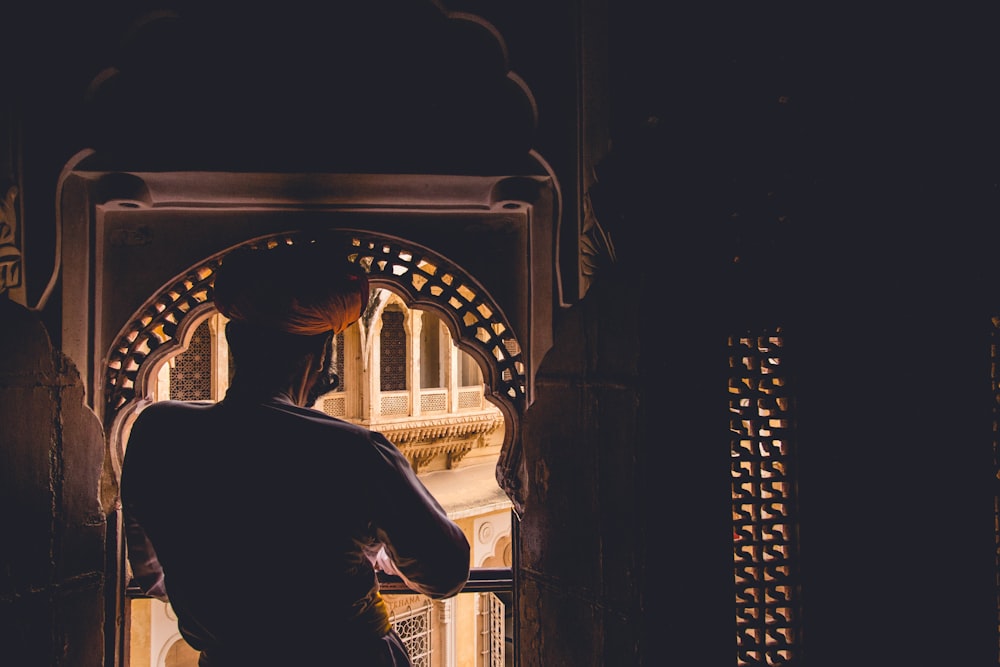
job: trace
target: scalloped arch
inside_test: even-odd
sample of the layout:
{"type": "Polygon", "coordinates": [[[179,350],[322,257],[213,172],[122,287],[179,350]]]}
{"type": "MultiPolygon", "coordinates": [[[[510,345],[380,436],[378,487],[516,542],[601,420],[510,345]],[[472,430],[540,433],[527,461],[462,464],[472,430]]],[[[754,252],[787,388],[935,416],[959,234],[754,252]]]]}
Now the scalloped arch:
{"type": "MultiPolygon", "coordinates": [[[[400,293],[409,306],[426,308],[442,315],[459,347],[476,357],[485,372],[488,397],[506,413],[516,413],[523,409],[526,386],[525,366],[519,344],[508,321],[488,293],[466,272],[436,253],[409,241],[370,232],[340,230],[323,235],[325,239],[340,244],[346,257],[366,270],[373,285],[385,285],[400,293]]],[[[110,350],[105,374],[106,423],[113,422],[116,414],[131,403],[146,398],[137,394],[141,375],[146,364],[168,355],[182,344],[181,335],[192,318],[197,318],[210,304],[215,273],[224,256],[236,248],[245,246],[272,247],[282,244],[310,242],[316,236],[303,233],[281,233],[250,240],[204,260],[169,283],[149,300],[120,332],[110,350]]],[[[368,327],[374,314],[367,309],[362,317],[368,327]]]]}

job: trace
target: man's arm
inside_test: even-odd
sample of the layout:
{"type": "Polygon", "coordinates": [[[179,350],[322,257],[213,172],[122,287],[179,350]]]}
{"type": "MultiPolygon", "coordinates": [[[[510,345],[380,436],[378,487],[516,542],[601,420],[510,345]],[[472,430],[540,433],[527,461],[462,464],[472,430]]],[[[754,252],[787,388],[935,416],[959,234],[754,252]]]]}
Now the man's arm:
{"type": "Polygon", "coordinates": [[[132,571],[132,584],[137,585],[144,594],[165,602],[169,602],[165,587],[163,571],[153,546],[141,525],[126,509],[123,513],[123,518],[128,560],[132,571]]]}
{"type": "Polygon", "coordinates": [[[460,527],[449,519],[445,511],[417,477],[407,461],[391,443],[379,434],[374,434],[373,439],[381,451],[386,464],[372,488],[379,508],[376,532],[398,576],[412,589],[434,599],[451,597],[461,591],[469,576],[471,547],[460,527]]]}
{"type": "Polygon", "coordinates": [[[137,518],[136,502],[141,506],[142,493],[148,480],[147,472],[150,468],[143,435],[148,431],[147,424],[150,415],[143,411],[133,425],[122,467],[121,487],[123,526],[128,563],[132,572],[132,584],[138,586],[144,594],[162,601],[168,601],[164,583],[164,574],[155,550],[145,530],[137,518]]]}

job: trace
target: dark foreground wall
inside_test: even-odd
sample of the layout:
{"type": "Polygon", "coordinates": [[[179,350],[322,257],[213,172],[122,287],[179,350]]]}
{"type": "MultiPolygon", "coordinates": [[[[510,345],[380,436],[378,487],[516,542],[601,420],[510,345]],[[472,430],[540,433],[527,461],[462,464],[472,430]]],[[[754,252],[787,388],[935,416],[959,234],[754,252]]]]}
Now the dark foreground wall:
{"type": "Polygon", "coordinates": [[[5,299],[0,301],[0,496],[6,519],[0,559],[0,662],[21,667],[80,667],[100,664],[103,651],[104,584],[106,516],[100,492],[104,446],[101,425],[85,404],[78,372],[52,345],[37,315],[5,299]]]}
{"type": "MultiPolygon", "coordinates": [[[[580,304],[557,315],[556,345],[539,373],[538,399],[527,415],[523,440],[530,494],[521,528],[522,667],[663,665],[723,667],[735,664],[724,336],[745,326],[782,324],[796,350],[804,646],[810,667],[973,666],[997,664],[993,443],[989,321],[1000,309],[996,256],[1000,184],[995,10],[988,7],[905,7],[731,3],[676,6],[622,2],[611,8],[613,150],[600,176],[605,196],[601,215],[615,242],[619,262],[580,304]]],[[[83,405],[66,363],[49,347],[35,315],[7,306],[0,314],[3,469],[1,490],[16,539],[3,541],[3,651],[31,651],[22,664],[96,666],[101,663],[102,507],[97,502],[101,435],[83,405]]],[[[10,21],[16,51],[47,70],[33,79],[26,66],[11,67],[30,102],[23,110],[28,301],[35,304],[51,267],[55,176],[79,147],[75,109],[94,71],[117,60],[124,19],[113,11],[98,16],[79,2],[58,21],[31,14],[32,26],[10,21]]],[[[546,145],[559,147],[576,128],[556,99],[566,79],[533,77],[546,145]]],[[[525,8],[497,24],[532,34],[531,53],[545,54],[544,26],[525,8]]],[[[43,315],[57,333],[59,304],[54,300],[43,315]]],[[[528,73],[523,50],[511,43],[515,68],[528,73]]]]}

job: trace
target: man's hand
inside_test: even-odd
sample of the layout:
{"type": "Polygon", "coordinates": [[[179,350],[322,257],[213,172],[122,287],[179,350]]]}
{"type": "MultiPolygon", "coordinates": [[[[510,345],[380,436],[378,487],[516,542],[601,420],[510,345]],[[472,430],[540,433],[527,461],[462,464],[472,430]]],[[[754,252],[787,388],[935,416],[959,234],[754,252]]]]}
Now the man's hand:
{"type": "Polygon", "coordinates": [[[379,549],[373,562],[374,569],[390,575],[400,576],[400,573],[386,552],[384,546],[379,549]]]}

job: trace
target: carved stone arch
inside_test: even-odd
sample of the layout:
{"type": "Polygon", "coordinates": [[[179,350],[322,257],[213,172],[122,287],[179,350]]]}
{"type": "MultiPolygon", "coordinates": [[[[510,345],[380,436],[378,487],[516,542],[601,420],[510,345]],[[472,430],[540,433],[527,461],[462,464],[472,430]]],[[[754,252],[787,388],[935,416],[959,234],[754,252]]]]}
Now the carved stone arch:
{"type": "Polygon", "coordinates": [[[506,403],[509,408],[519,412],[523,408],[526,386],[526,371],[519,344],[509,323],[497,304],[471,274],[458,267],[439,254],[409,241],[365,233],[356,235],[355,241],[359,244],[358,261],[368,272],[371,283],[391,286],[409,308],[433,311],[443,320],[458,347],[475,358],[483,371],[488,395],[494,403],[506,403]]]}
{"type": "MultiPolygon", "coordinates": [[[[517,460],[511,456],[519,417],[525,406],[526,371],[521,349],[510,323],[491,295],[470,274],[438,253],[410,241],[369,231],[341,229],[323,232],[323,239],[339,244],[346,258],[365,269],[373,287],[384,286],[401,297],[408,307],[431,310],[443,319],[457,345],[475,358],[485,374],[485,397],[500,409],[508,423],[516,427],[505,429],[502,461],[517,460]]],[[[214,309],[212,292],[215,274],[225,255],[239,247],[273,248],[281,244],[309,243],[317,234],[306,232],[288,232],[252,239],[208,258],[188,269],[153,295],[117,335],[108,355],[104,381],[105,416],[116,466],[120,466],[130,423],[151,400],[147,390],[154,369],[163,360],[180,353],[192,330],[214,309]]],[[[498,480],[510,495],[514,471],[498,472],[498,480]]],[[[369,330],[379,310],[370,306],[362,315],[362,325],[369,330]]]]}
{"type": "MultiPolygon", "coordinates": [[[[134,322],[148,321],[152,326],[148,327],[141,337],[146,339],[145,345],[138,335],[135,340],[134,351],[130,359],[117,355],[113,366],[109,360],[107,376],[110,387],[112,373],[118,376],[117,380],[131,389],[131,399],[113,409],[110,404],[105,407],[105,423],[109,424],[108,441],[113,451],[112,461],[115,471],[120,475],[120,469],[131,424],[141,411],[153,401],[148,391],[139,393],[136,388],[147,388],[155,379],[154,373],[161,363],[185,352],[196,329],[216,311],[212,301],[187,301],[175,300],[175,309],[164,309],[162,318],[154,324],[154,319],[147,320],[144,314],[138,313],[134,322]],[[128,370],[123,370],[122,360],[128,370]]],[[[164,303],[164,299],[158,299],[154,296],[155,310],[164,303]]],[[[196,283],[191,282],[192,286],[202,293],[196,283]]],[[[177,289],[168,291],[168,294],[177,294],[177,289]]]]}

